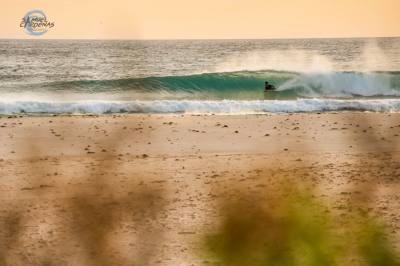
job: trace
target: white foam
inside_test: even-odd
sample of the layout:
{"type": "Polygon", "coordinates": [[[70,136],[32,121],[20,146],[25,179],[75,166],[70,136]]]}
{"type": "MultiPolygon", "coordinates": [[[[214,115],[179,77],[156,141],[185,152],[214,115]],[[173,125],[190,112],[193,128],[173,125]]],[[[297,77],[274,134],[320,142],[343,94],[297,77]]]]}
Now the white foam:
{"type": "Polygon", "coordinates": [[[298,88],[303,88],[304,90],[302,96],[314,97],[318,96],[322,97],[326,96],[331,97],[353,97],[354,95],[365,96],[400,96],[400,90],[393,88],[391,81],[392,77],[388,74],[364,73],[342,73],[304,73],[280,85],[278,90],[283,91],[298,88]]]}
{"type": "Polygon", "coordinates": [[[150,101],[131,101],[127,102],[103,101],[63,102],[15,101],[0,101],[0,114],[19,114],[23,113],[34,114],[96,114],[119,113],[194,113],[207,114],[211,113],[220,114],[243,114],[264,113],[268,112],[275,113],[310,112],[336,111],[347,110],[354,110],[380,112],[400,112],[400,99],[359,100],[307,99],[289,101],[262,100],[252,101],[237,101],[233,100],[213,101],[178,101],[172,100],[150,101]]]}

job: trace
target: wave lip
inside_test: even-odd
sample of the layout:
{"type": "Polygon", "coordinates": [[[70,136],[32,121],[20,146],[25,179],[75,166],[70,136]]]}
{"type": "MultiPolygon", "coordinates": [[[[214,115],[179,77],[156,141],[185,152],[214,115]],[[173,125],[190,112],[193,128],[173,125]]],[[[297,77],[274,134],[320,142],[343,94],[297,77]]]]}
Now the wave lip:
{"type": "Polygon", "coordinates": [[[109,114],[132,113],[185,113],[208,114],[246,114],[269,113],[289,113],[312,112],[353,111],[392,112],[400,112],[400,99],[353,100],[315,99],[283,100],[256,100],[252,101],[234,100],[208,101],[182,100],[184,101],[170,100],[142,101],[93,101],[71,102],[29,101],[0,101],[0,115],[21,114],[109,114]]]}

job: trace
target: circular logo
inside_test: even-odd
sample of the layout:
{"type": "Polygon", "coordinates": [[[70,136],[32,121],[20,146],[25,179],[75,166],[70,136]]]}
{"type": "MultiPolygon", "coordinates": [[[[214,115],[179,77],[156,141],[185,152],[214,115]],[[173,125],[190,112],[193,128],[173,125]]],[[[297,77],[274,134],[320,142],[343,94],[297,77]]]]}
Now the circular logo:
{"type": "Polygon", "coordinates": [[[50,28],[54,27],[54,22],[49,22],[44,12],[40,10],[31,10],[24,16],[21,23],[20,22],[20,27],[24,28],[26,33],[31,35],[38,36],[45,34],[50,28]]]}

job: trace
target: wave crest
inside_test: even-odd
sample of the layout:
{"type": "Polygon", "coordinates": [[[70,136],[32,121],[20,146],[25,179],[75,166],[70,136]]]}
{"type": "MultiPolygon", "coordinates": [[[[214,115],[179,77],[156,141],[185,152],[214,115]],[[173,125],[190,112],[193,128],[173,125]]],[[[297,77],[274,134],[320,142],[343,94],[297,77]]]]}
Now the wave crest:
{"type": "Polygon", "coordinates": [[[374,72],[370,73],[354,72],[338,72],[304,73],[266,70],[267,71],[249,71],[210,73],[182,76],[173,76],[138,78],[132,78],[113,80],[85,80],[56,82],[38,85],[43,89],[49,91],[65,91],[73,93],[89,93],[94,94],[98,93],[119,94],[131,95],[132,100],[182,99],[193,100],[221,100],[225,99],[242,100],[283,99],[310,98],[327,98],[378,97],[400,97],[400,74],[396,72],[374,72]],[[264,95],[263,91],[266,80],[277,88],[275,92],[264,95]]]}

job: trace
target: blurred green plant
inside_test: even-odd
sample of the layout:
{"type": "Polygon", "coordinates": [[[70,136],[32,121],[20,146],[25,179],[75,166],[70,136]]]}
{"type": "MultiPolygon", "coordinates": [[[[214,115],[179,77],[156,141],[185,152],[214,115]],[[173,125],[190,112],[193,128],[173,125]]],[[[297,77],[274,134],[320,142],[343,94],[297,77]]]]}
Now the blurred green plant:
{"type": "Polygon", "coordinates": [[[385,233],[385,228],[375,220],[369,219],[371,220],[362,221],[365,223],[359,228],[357,236],[361,239],[358,240],[358,244],[360,255],[364,265],[373,266],[377,265],[394,266],[400,265],[400,261],[398,255],[392,247],[386,234],[385,233]]]}
{"type": "Polygon", "coordinates": [[[240,266],[254,266],[263,265],[286,266],[306,265],[314,266],[325,265],[400,265],[393,248],[385,237],[384,228],[379,226],[372,220],[360,221],[361,217],[352,217],[346,220],[346,228],[336,223],[338,218],[346,219],[335,215],[309,194],[297,188],[284,187],[281,191],[291,191],[285,195],[273,195],[265,193],[268,197],[259,197],[242,195],[237,202],[221,203],[222,223],[215,233],[206,235],[204,243],[207,251],[207,256],[213,256],[221,265],[240,266]]]}

